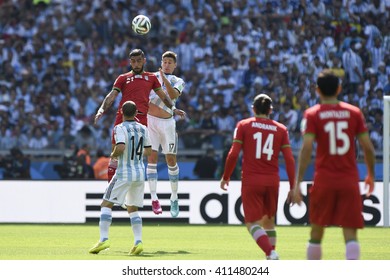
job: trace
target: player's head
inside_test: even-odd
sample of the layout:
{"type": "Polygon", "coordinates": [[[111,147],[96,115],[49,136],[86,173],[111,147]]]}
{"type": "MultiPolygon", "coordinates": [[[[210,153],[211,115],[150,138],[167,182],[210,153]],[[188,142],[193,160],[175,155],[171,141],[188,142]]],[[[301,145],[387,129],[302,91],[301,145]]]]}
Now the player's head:
{"type": "Polygon", "coordinates": [[[142,72],[143,72],[144,65],[146,61],[146,59],[144,53],[141,49],[133,49],[129,54],[130,64],[134,73],[138,74],[142,72]]]}
{"type": "Polygon", "coordinates": [[[133,119],[135,116],[137,112],[137,108],[135,103],[132,101],[126,101],[122,106],[122,111],[124,119],[133,119]]]}
{"type": "Polygon", "coordinates": [[[177,55],[175,52],[171,51],[166,51],[162,56],[161,67],[164,73],[172,74],[175,69],[177,65],[177,55]]]}
{"type": "Polygon", "coordinates": [[[341,86],[339,82],[339,78],[329,69],[324,69],[326,70],[321,71],[318,76],[317,79],[317,91],[321,96],[326,97],[333,97],[337,96],[340,92],[341,90],[341,86]]]}
{"type": "Polygon", "coordinates": [[[273,106],[272,105],[272,100],[267,94],[263,93],[256,95],[255,97],[252,106],[253,111],[255,115],[264,115],[268,116],[272,111],[273,106]]]}

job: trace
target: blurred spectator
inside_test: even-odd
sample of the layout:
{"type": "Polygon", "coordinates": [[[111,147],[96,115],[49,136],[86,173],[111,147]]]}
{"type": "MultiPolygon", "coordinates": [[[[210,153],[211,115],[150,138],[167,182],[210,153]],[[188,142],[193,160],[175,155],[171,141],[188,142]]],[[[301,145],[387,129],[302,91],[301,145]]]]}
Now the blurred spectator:
{"type": "Polygon", "coordinates": [[[218,167],[218,163],[215,157],[215,150],[212,148],[208,148],[203,156],[196,161],[195,166],[193,172],[199,179],[215,179],[216,177],[216,172],[218,167]]]}
{"type": "Polygon", "coordinates": [[[110,159],[104,153],[101,149],[99,149],[96,155],[97,159],[93,166],[94,175],[95,179],[103,179],[107,181],[108,177],[107,170],[109,162],[110,159]]]}
{"type": "Polygon", "coordinates": [[[41,128],[39,127],[34,127],[32,132],[32,136],[30,139],[28,143],[28,147],[31,149],[44,149],[48,147],[49,145],[48,139],[47,138],[43,133],[41,128]]]}
{"type": "MultiPolygon", "coordinates": [[[[158,64],[155,60],[167,49],[173,49],[181,58],[178,74],[188,80],[187,89],[177,106],[185,110],[192,106],[189,119],[180,124],[184,148],[199,148],[203,143],[209,146],[216,137],[205,137],[204,130],[199,129],[199,120],[207,109],[216,112],[225,107],[234,119],[250,114],[251,98],[265,88],[272,93],[275,104],[274,116],[284,115],[277,100],[289,100],[300,117],[302,112],[301,103],[302,97],[310,107],[316,99],[310,87],[315,81],[317,72],[324,67],[332,68],[343,81],[343,93],[340,98],[357,99],[351,93],[356,93],[359,85],[370,83],[370,78],[364,75],[368,68],[373,68],[386,96],[390,93],[389,79],[390,69],[390,11],[386,1],[327,1],[323,0],[303,1],[172,1],[167,4],[163,14],[156,4],[164,1],[139,1],[133,5],[121,0],[112,0],[103,5],[98,1],[37,1],[45,4],[33,5],[32,1],[0,1],[0,110],[1,126],[6,126],[0,137],[0,149],[10,149],[6,137],[32,138],[37,126],[41,127],[42,138],[47,137],[48,143],[42,147],[66,149],[88,143],[91,149],[103,148],[104,129],[111,131],[111,122],[93,128],[91,120],[111,85],[106,82],[111,81],[120,73],[128,72],[128,63],[124,53],[141,45],[149,58],[147,65],[148,70],[156,72],[158,64]],[[148,36],[139,36],[125,30],[130,30],[131,18],[142,11],[151,18],[153,27],[148,36]],[[236,101],[236,92],[241,92],[244,87],[243,101],[236,101]],[[227,66],[231,74],[223,77],[224,70],[227,66]],[[222,88],[231,84],[231,77],[234,81],[234,88],[222,88]],[[225,97],[213,96],[214,90],[225,97]],[[305,74],[304,82],[299,78],[301,73],[305,74]],[[212,107],[207,107],[207,102],[211,102],[212,107]],[[290,97],[289,89],[294,89],[290,97]]],[[[368,98],[366,107],[373,99],[377,108],[378,95],[374,86],[374,98],[368,98]]],[[[107,111],[103,119],[112,120],[115,112],[107,111]]],[[[214,134],[218,135],[220,127],[217,123],[214,134]]],[[[278,120],[289,122],[282,117],[278,120]]],[[[230,133],[235,128],[232,123],[230,133]]],[[[366,89],[365,98],[369,95],[366,89]]]]}
{"type": "Polygon", "coordinates": [[[83,156],[83,158],[85,162],[87,165],[91,165],[90,148],[90,146],[86,143],[85,142],[77,152],[76,156],[79,157],[83,156]]]}
{"type": "Polygon", "coordinates": [[[30,170],[30,159],[26,156],[23,153],[19,148],[15,147],[10,150],[10,154],[4,158],[0,158],[0,167],[4,168],[4,172],[3,175],[4,179],[31,179],[30,170]]]}
{"type": "Polygon", "coordinates": [[[59,175],[63,179],[90,179],[94,178],[94,172],[92,166],[86,163],[85,154],[80,154],[79,156],[74,152],[71,154],[65,154],[62,164],[54,165],[54,169],[59,175]]]}

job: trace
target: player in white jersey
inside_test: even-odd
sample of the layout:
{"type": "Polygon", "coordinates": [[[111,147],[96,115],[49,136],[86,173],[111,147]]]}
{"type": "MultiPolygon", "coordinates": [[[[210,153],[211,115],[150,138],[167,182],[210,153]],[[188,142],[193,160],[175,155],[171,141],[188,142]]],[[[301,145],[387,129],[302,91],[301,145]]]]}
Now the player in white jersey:
{"type": "MultiPolygon", "coordinates": [[[[151,194],[153,212],[160,215],[162,211],[157,194],[157,171],[158,153],[160,146],[165,157],[168,168],[168,173],[172,191],[170,199],[171,204],[170,211],[172,217],[177,217],[179,213],[178,196],[178,187],[179,169],[176,156],[178,140],[176,130],[176,123],[173,117],[173,111],[164,104],[158,95],[151,91],[150,99],[148,114],[147,113],[148,127],[152,145],[152,152],[148,159],[147,172],[147,177],[151,194]]],[[[161,68],[156,74],[160,82],[164,89],[169,95],[174,104],[183,91],[185,84],[182,79],[172,74],[177,66],[177,54],[171,51],[167,51],[162,55],[161,68]]]]}
{"type": "Polygon", "coordinates": [[[122,106],[121,110],[123,114],[123,122],[114,127],[114,134],[115,146],[110,157],[118,160],[118,167],[105,192],[101,206],[101,210],[99,226],[100,230],[100,239],[98,243],[88,251],[90,253],[97,254],[101,251],[110,247],[110,242],[108,238],[109,228],[112,221],[112,209],[115,204],[121,205],[126,201],[126,207],[130,218],[130,222],[134,236],[134,245],[129,254],[132,255],[138,255],[143,251],[142,236],[142,219],[138,212],[138,207],[143,207],[145,174],[145,167],[143,161],[143,155],[148,156],[151,154],[151,145],[148,130],[145,126],[135,121],[134,118],[137,112],[137,107],[133,101],[127,101],[122,106]]]}

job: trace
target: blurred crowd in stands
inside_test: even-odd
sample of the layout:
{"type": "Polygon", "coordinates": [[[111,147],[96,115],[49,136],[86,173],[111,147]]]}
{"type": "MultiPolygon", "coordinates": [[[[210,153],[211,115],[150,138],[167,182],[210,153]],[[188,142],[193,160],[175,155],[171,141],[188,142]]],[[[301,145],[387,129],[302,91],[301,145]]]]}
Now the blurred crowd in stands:
{"type": "Polygon", "coordinates": [[[119,98],[97,126],[93,124],[94,115],[118,74],[129,71],[128,53],[131,49],[141,48],[147,56],[147,70],[155,71],[159,68],[162,52],[173,49],[178,55],[178,67],[175,73],[186,81],[185,89],[176,106],[186,111],[189,117],[177,122],[181,150],[212,147],[222,150],[226,141],[231,139],[236,122],[251,115],[251,102],[255,94],[265,91],[272,96],[274,109],[273,118],[285,124],[289,128],[293,148],[298,149],[302,143],[299,126],[303,111],[318,102],[315,83],[317,74],[324,68],[332,68],[342,80],[343,90],[340,99],[359,106],[364,113],[370,128],[370,134],[376,149],[382,149],[383,113],[383,95],[390,94],[390,0],[323,0],[282,0],[278,1],[256,0],[225,0],[219,1],[197,0],[108,0],[104,1],[62,0],[31,1],[25,0],[0,0],[0,150],[9,150],[15,146],[21,149],[73,149],[87,145],[93,151],[101,150],[108,154],[111,149],[110,135],[119,98]],[[131,29],[131,19],[138,14],[144,14],[151,18],[152,28],[147,36],[136,35],[131,29]]]}

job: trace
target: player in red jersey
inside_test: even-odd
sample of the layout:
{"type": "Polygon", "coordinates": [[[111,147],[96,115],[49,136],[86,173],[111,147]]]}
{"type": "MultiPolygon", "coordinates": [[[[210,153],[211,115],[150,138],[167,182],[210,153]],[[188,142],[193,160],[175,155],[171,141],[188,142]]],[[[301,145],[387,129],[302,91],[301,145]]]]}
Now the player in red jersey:
{"type": "Polygon", "coordinates": [[[313,142],[317,141],[314,181],[309,193],[309,214],[311,226],[310,240],[307,249],[307,259],[321,259],[322,255],[321,242],[323,238],[325,227],[333,225],[342,227],[346,249],[346,259],[360,259],[360,246],[357,240],[357,229],[365,227],[362,212],[362,203],[359,185],[359,176],[356,162],[355,147],[355,138],[357,138],[363,150],[368,173],[365,183],[368,188],[367,197],[371,194],[374,188],[374,178],[375,152],[369,136],[364,117],[359,108],[337,100],[337,96],[341,90],[338,77],[328,69],[321,72],[317,79],[317,91],[321,99],[321,103],[310,108],[305,111],[301,126],[304,139],[298,162],[297,180],[294,187],[292,202],[301,204],[302,198],[300,190],[300,184],[311,158],[313,142]]]}
{"type": "MultiPolygon", "coordinates": [[[[180,116],[184,116],[185,112],[176,108],[169,97],[162,88],[160,83],[155,75],[152,73],[144,71],[144,65],[146,62],[145,56],[142,50],[138,49],[134,49],[129,53],[130,64],[133,69],[129,72],[119,75],[115,82],[111,91],[107,94],[95,116],[95,125],[104,113],[113,103],[120,92],[122,92],[122,98],[119,105],[114,126],[122,122],[123,117],[120,109],[126,101],[132,101],[137,105],[138,112],[136,117],[140,123],[146,126],[147,124],[147,114],[149,107],[149,97],[151,90],[154,90],[168,108],[172,109],[174,113],[180,116]]],[[[117,163],[115,160],[111,160],[108,169],[108,180],[109,182],[115,173],[117,163]]],[[[113,136],[112,138],[113,144],[115,144],[113,136]]]]}
{"type": "MultiPolygon", "coordinates": [[[[291,190],[295,180],[295,162],[290,145],[287,128],[284,125],[268,118],[272,110],[272,100],[267,94],[259,94],[254,99],[252,107],[255,116],[242,120],[237,125],[234,134],[233,144],[226,159],[224,172],[219,186],[225,191],[229,183],[230,177],[236,164],[241,149],[243,150],[242,169],[242,199],[245,221],[248,230],[257,244],[266,253],[266,258],[271,260],[279,258],[275,250],[276,241],[275,216],[277,210],[280,178],[279,173],[278,157],[281,150],[284,157],[291,190]]],[[[290,190],[287,201],[290,202],[291,194],[290,190]]]]}

